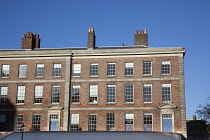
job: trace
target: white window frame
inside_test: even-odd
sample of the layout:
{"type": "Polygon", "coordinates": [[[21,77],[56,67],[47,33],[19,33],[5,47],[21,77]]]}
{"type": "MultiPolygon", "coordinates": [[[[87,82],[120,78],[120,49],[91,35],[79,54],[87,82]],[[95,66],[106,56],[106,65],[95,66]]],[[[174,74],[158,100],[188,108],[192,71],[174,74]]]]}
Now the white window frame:
{"type": "MultiPolygon", "coordinates": [[[[170,61],[163,61],[161,62],[161,73],[162,75],[171,75],[171,64],[170,61]],[[166,67],[166,65],[168,66],[169,65],[169,72],[166,73],[164,72],[163,74],[163,71],[167,71],[164,69],[166,67]]],[[[167,68],[168,68],[168,67],[167,68]]]]}
{"type": "MultiPolygon", "coordinates": [[[[143,84],[143,101],[145,104],[150,103],[152,103],[153,99],[152,101],[152,84],[143,84]],[[145,92],[149,92],[147,91],[145,91],[145,87],[150,87],[151,89],[151,96],[150,94],[151,98],[151,101],[149,102],[145,101],[145,92]]],[[[147,95],[148,95],[148,94],[147,93],[147,95]]]]}
{"type": "Polygon", "coordinates": [[[51,103],[54,104],[59,104],[60,102],[60,90],[61,92],[60,88],[61,90],[60,85],[54,85],[52,86],[52,90],[51,93],[52,91],[51,96],[52,94],[51,99],[51,103]],[[59,92],[55,92],[53,91],[54,89],[53,88],[58,88],[59,90],[59,92]],[[57,97],[58,95],[58,99],[56,99],[56,94],[58,94],[57,97]],[[57,102],[57,100],[58,100],[58,101],[57,102]]]}
{"type": "Polygon", "coordinates": [[[19,64],[18,73],[18,78],[26,78],[27,74],[27,64],[19,64]]]}
{"type": "MultiPolygon", "coordinates": [[[[134,90],[134,84],[125,84],[124,87],[124,102],[127,103],[134,103],[134,90]],[[132,85],[132,89],[133,87],[132,92],[132,96],[125,95],[127,94],[127,89],[128,91],[127,87],[128,85],[132,85]],[[130,99],[131,100],[132,99],[133,101],[131,102],[125,101],[127,100],[130,99]],[[132,97],[132,98],[128,98],[128,97],[132,97]]],[[[130,90],[129,89],[129,91],[130,91],[130,90]]],[[[130,93],[130,95],[131,95],[131,94],[130,93]]]]}
{"type": "Polygon", "coordinates": [[[172,123],[172,132],[174,132],[174,112],[170,111],[166,111],[166,110],[162,112],[161,113],[161,123],[160,121],[161,125],[161,130],[163,133],[163,115],[169,115],[167,114],[171,115],[172,123]]]}
{"type": "MultiPolygon", "coordinates": [[[[163,103],[172,102],[172,91],[171,84],[162,84],[162,101],[163,103]],[[169,93],[170,92],[169,96],[170,94],[170,100],[166,101],[165,100],[164,98],[163,100],[163,95],[164,97],[163,92],[164,92],[163,89],[165,87],[169,87],[170,89],[169,93]]],[[[166,95],[165,94],[165,96],[166,96],[166,95]]]]}
{"type": "Polygon", "coordinates": [[[25,93],[26,87],[24,86],[18,86],[17,89],[17,98],[16,96],[17,100],[16,98],[16,104],[24,104],[25,100],[25,93]],[[22,98],[23,102],[18,102],[21,101],[22,98]]]}
{"type": "Polygon", "coordinates": [[[71,131],[79,131],[80,127],[79,129],[80,125],[79,127],[80,122],[79,124],[80,118],[79,120],[80,115],[79,117],[80,114],[76,113],[78,114],[71,114],[71,128],[70,126],[71,131]],[[78,127],[73,127],[73,125],[77,126],[78,127]]]}
{"type": "Polygon", "coordinates": [[[80,96],[81,89],[80,85],[72,85],[71,99],[71,103],[73,104],[77,104],[80,103],[80,96]],[[79,89],[79,95],[74,96],[76,95],[72,95],[76,92],[73,90],[78,89],[79,89]],[[72,102],[74,101],[73,98],[74,97],[78,97],[79,102],[78,100],[78,102],[72,102]]]}
{"type": "Polygon", "coordinates": [[[15,125],[15,131],[18,132],[25,131],[23,129],[25,128],[22,127],[24,118],[24,114],[16,114],[15,125]]]}
{"type": "MultiPolygon", "coordinates": [[[[97,114],[88,114],[88,131],[93,131],[97,131],[97,118],[97,114]],[[96,119],[96,121],[95,119],[96,123],[94,124],[89,122],[93,122],[90,120],[90,116],[93,115],[94,115],[96,119]],[[94,130],[92,128],[92,126],[95,126],[96,129],[94,130]]],[[[93,121],[94,121],[94,120],[93,119],[93,121]]]]}
{"type": "Polygon", "coordinates": [[[54,63],[53,66],[53,77],[61,77],[61,67],[62,67],[60,63],[54,63]]]}
{"type": "Polygon", "coordinates": [[[152,75],[152,61],[143,61],[143,75],[147,76],[152,75]],[[150,63],[151,67],[147,68],[149,67],[145,67],[146,63],[150,63]],[[145,72],[146,70],[146,74],[145,72]],[[151,73],[148,73],[149,72],[151,73]]]}
{"type": "Polygon", "coordinates": [[[33,114],[32,117],[32,131],[40,131],[41,129],[41,117],[42,119],[41,114],[33,114]],[[39,116],[40,119],[39,120],[38,122],[37,119],[34,118],[36,115],[39,116]],[[39,130],[34,129],[34,128],[38,128],[39,130]],[[39,127],[34,127],[34,126],[38,126],[39,127]]]}
{"type": "Polygon", "coordinates": [[[107,86],[107,103],[116,103],[116,85],[110,85],[112,84],[108,85],[107,86]],[[114,88],[114,91],[109,91],[109,88],[114,88]],[[109,95],[110,92],[114,92],[114,95],[109,95]],[[109,101],[109,99],[110,98],[114,101],[109,101]]]}
{"type": "Polygon", "coordinates": [[[90,76],[93,77],[97,77],[98,75],[98,67],[98,63],[90,63],[90,76]],[[97,71],[97,72],[93,72],[94,70],[97,71]],[[97,67],[91,67],[93,66],[97,66],[97,67]]]}
{"type": "Polygon", "coordinates": [[[10,65],[8,64],[2,64],[1,74],[1,78],[9,78],[10,74],[10,65]]]}
{"type": "Polygon", "coordinates": [[[134,63],[132,62],[125,62],[125,76],[133,76],[134,74],[134,63]],[[126,74],[128,73],[133,73],[131,74],[126,74]]]}
{"type": "Polygon", "coordinates": [[[41,85],[36,85],[34,89],[35,93],[34,91],[34,104],[38,104],[42,104],[43,94],[43,86],[41,85]],[[36,99],[38,98],[41,98],[41,102],[39,103],[37,103],[36,99]]]}
{"type": "Polygon", "coordinates": [[[44,64],[36,64],[36,77],[44,77],[44,66],[45,68],[44,64]],[[41,68],[43,69],[40,69],[41,68]]]}
{"type": "Polygon", "coordinates": [[[81,64],[79,63],[74,63],[73,66],[73,75],[72,73],[73,77],[81,77],[81,64]]]}
{"type": "Polygon", "coordinates": [[[8,87],[6,86],[0,86],[0,104],[6,104],[8,100],[8,87]]]}
{"type": "Polygon", "coordinates": [[[106,113],[106,130],[109,131],[115,131],[115,117],[115,113],[106,113]],[[108,120],[111,115],[114,119],[112,120],[108,120]],[[110,123],[113,122],[114,122],[114,123],[110,123]],[[110,115],[110,116],[109,117],[109,115],[110,115]]]}
{"type": "Polygon", "coordinates": [[[89,103],[92,104],[97,104],[98,102],[98,85],[90,85],[89,88],[89,103]],[[96,98],[96,102],[95,99],[93,102],[91,98],[96,98]]]}
{"type": "Polygon", "coordinates": [[[125,113],[125,121],[124,119],[125,122],[125,131],[134,131],[134,114],[132,113],[125,113]],[[126,128],[126,125],[130,125],[128,124],[126,124],[126,120],[128,119],[132,119],[132,123],[133,121],[132,125],[132,127],[133,125],[132,130],[126,130],[127,126],[126,128]]]}
{"type": "Polygon", "coordinates": [[[107,63],[107,76],[116,76],[116,63],[107,63]],[[109,65],[114,65],[114,70],[113,67],[109,68],[109,65]]]}
{"type": "Polygon", "coordinates": [[[145,130],[145,125],[151,125],[152,127],[151,126],[152,130],[150,131],[153,131],[153,115],[152,113],[144,113],[143,116],[144,114],[143,118],[144,117],[143,121],[144,121],[143,125],[144,123],[144,131],[148,131],[149,130],[145,130]],[[152,123],[152,124],[145,124],[146,119],[145,121],[145,115],[151,115],[152,121],[151,119],[152,123]]]}

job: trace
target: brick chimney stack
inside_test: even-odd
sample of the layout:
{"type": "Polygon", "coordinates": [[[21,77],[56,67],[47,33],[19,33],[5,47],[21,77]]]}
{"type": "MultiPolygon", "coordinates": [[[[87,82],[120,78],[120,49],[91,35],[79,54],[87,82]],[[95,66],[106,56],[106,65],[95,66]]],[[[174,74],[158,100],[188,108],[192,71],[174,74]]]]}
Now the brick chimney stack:
{"type": "Polygon", "coordinates": [[[90,27],[88,33],[88,49],[94,49],[95,47],[95,40],[96,36],[95,38],[95,32],[93,27],[90,27]]]}
{"type": "Polygon", "coordinates": [[[28,33],[23,35],[22,42],[22,49],[31,49],[40,48],[40,39],[38,34],[34,34],[30,32],[28,32],[28,33]]]}
{"type": "Polygon", "coordinates": [[[148,46],[148,35],[146,29],[142,30],[137,30],[135,35],[134,36],[135,40],[134,41],[134,45],[141,45],[148,46]]]}

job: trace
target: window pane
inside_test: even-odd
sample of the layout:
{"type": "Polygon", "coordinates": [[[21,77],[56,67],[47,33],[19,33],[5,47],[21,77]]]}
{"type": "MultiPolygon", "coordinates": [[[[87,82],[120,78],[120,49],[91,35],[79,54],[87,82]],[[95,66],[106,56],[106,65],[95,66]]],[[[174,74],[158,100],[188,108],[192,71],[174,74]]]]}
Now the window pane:
{"type": "Polygon", "coordinates": [[[43,86],[35,86],[35,96],[34,103],[42,103],[42,98],[43,90],[43,86]]]}
{"type": "Polygon", "coordinates": [[[144,103],[151,103],[152,101],[152,85],[150,84],[144,84],[143,87],[143,91],[144,103]]]}
{"type": "Polygon", "coordinates": [[[53,64],[53,75],[54,77],[59,76],[57,77],[61,76],[61,64],[53,64]]]}
{"type": "Polygon", "coordinates": [[[125,103],[133,103],[134,99],[133,101],[133,85],[132,84],[129,84],[125,85],[125,103]]]}
{"type": "Polygon", "coordinates": [[[41,118],[41,114],[33,114],[32,121],[32,131],[40,131],[40,126],[41,118]]]}
{"type": "Polygon", "coordinates": [[[10,65],[8,65],[4,64],[3,66],[2,64],[1,77],[9,77],[9,75],[10,65]]]}
{"type": "Polygon", "coordinates": [[[37,64],[36,67],[36,77],[43,77],[44,75],[44,64],[37,64]]]}
{"type": "Polygon", "coordinates": [[[71,131],[79,131],[79,114],[71,114],[71,131]]]}
{"type": "Polygon", "coordinates": [[[7,102],[7,101],[8,87],[2,87],[4,86],[0,87],[0,104],[6,104],[7,102]]]}
{"type": "Polygon", "coordinates": [[[97,76],[98,74],[98,63],[91,63],[90,66],[90,76],[97,76]]]}
{"type": "Polygon", "coordinates": [[[144,131],[152,131],[152,114],[145,113],[144,116],[144,131]]]}
{"type": "Polygon", "coordinates": [[[165,102],[170,102],[171,100],[171,84],[162,84],[162,101],[165,102]]]}
{"type": "Polygon", "coordinates": [[[97,121],[97,115],[95,114],[89,114],[89,118],[87,119],[89,119],[89,123],[87,124],[89,124],[88,129],[88,131],[96,131],[97,121]]]}
{"type": "Polygon", "coordinates": [[[72,88],[72,96],[71,97],[72,103],[79,103],[80,101],[80,86],[78,85],[73,85],[72,88]]]}
{"type": "Polygon", "coordinates": [[[125,75],[133,75],[133,63],[125,63],[125,75]]]}
{"type": "Polygon", "coordinates": [[[125,131],[133,131],[134,129],[133,130],[134,126],[133,124],[135,123],[133,123],[134,119],[134,115],[132,114],[125,114],[125,131]]]}
{"type": "Polygon", "coordinates": [[[89,91],[90,89],[89,94],[90,94],[89,97],[89,102],[92,103],[97,103],[98,98],[97,100],[98,92],[98,85],[90,85],[90,87],[89,91]]]}
{"type": "Polygon", "coordinates": [[[107,131],[115,131],[115,114],[113,113],[107,113],[107,131]]]}
{"type": "Polygon", "coordinates": [[[27,69],[27,65],[25,64],[20,64],[19,67],[19,77],[26,77],[27,69]]]}
{"type": "Polygon", "coordinates": [[[107,103],[115,103],[115,85],[107,85],[107,103]]]}
{"type": "Polygon", "coordinates": [[[107,76],[115,76],[116,75],[116,71],[115,73],[116,69],[115,71],[116,67],[116,63],[108,63],[107,68],[107,76]]]}
{"type": "Polygon", "coordinates": [[[73,64],[73,76],[80,76],[81,74],[81,64],[73,64]]]}
{"type": "Polygon", "coordinates": [[[60,86],[52,86],[52,103],[59,103],[60,97],[60,86]]]}
{"type": "Polygon", "coordinates": [[[170,61],[162,61],[162,74],[170,74],[170,61]]]}
{"type": "Polygon", "coordinates": [[[0,115],[0,131],[5,131],[5,123],[6,115],[0,115]]]}
{"type": "Polygon", "coordinates": [[[23,130],[22,124],[23,126],[23,114],[17,114],[16,117],[15,127],[15,131],[20,131],[18,132],[23,131],[22,128],[23,130]]]}
{"type": "Polygon", "coordinates": [[[19,104],[20,104],[24,103],[25,95],[25,86],[18,86],[18,87],[17,91],[18,89],[17,94],[17,99],[16,103],[19,104]]]}
{"type": "Polygon", "coordinates": [[[150,61],[146,61],[148,62],[143,62],[143,75],[151,75],[152,73],[151,74],[152,70],[151,72],[152,66],[152,65],[150,61]]]}

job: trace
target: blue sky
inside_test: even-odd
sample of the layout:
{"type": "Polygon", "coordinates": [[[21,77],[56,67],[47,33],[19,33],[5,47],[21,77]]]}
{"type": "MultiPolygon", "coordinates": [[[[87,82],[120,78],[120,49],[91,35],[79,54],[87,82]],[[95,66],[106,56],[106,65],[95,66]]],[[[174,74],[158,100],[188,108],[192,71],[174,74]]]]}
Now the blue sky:
{"type": "Polygon", "coordinates": [[[187,111],[187,115],[188,117],[192,116],[198,107],[199,104],[207,103],[207,99],[210,94],[210,36],[210,0],[0,0],[0,49],[20,49],[22,35],[28,32],[31,32],[39,34],[41,39],[41,48],[55,48],[78,47],[87,47],[87,37],[88,27],[94,27],[96,34],[96,46],[119,46],[123,43],[126,45],[134,45],[134,35],[136,30],[147,29],[149,36],[149,46],[154,48],[161,47],[185,47],[187,51],[185,58],[185,84],[187,111]]]}

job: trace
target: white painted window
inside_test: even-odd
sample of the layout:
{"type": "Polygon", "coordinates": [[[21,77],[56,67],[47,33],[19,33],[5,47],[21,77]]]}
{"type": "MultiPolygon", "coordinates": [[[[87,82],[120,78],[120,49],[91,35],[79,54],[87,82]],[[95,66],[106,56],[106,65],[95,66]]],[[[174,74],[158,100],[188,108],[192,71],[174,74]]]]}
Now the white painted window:
{"type": "Polygon", "coordinates": [[[107,103],[115,103],[115,99],[116,95],[115,96],[116,92],[116,86],[114,85],[107,85],[107,103]]]}
{"type": "Polygon", "coordinates": [[[7,86],[0,86],[0,104],[6,104],[7,102],[8,88],[7,86]]]}
{"type": "Polygon", "coordinates": [[[144,131],[152,131],[153,127],[152,129],[153,122],[152,119],[152,113],[144,113],[144,131]]]}
{"type": "Polygon", "coordinates": [[[130,113],[126,113],[125,116],[125,131],[134,131],[134,114],[130,113]]]}
{"type": "Polygon", "coordinates": [[[125,103],[133,103],[134,101],[134,88],[133,84],[126,84],[124,88],[124,93],[125,91],[124,95],[125,93],[125,103]]]}
{"type": "Polygon", "coordinates": [[[96,131],[97,129],[97,114],[89,114],[88,121],[88,131],[96,131]]]}
{"type": "Polygon", "coordinates": [[[44,64],[37,64],[36,67],[36,77],[43,77],[44,75],[44,64]]]}
{"type": "Polygon", "coordinates": [[[35,90],[34,103],[42,103],[43,90],[43,86],[35,86],[35,90]]]}
{"type": "Polygon", "coordinates": [[[116,76],[116,63],[108,63],[107,66],[107,76],[116,76]]]}
{"type": "Polygon", "coordinates": [[[143,75],[151,75],[152,73],[152,62],[150,61],[144,61],[143,64],[143,75]]]}
{"type": "Polygon", "coordinates": [[[27,74],[27,65],[25,64],[20,64],[19,67],[18,77],[21,78],[25,78],[27,74]]]}
{"type": "Polygon", "coordinates": [[[71,131],[79,131],[80,127],[79,129],[79,114],[71,114],[71,131]]]}
{"type": "Polygon", "coordinates": [[[91,63],[90,66],[90,76],[98,76],[98,63],[91,63]]]}
{"type": "Polygon", "coordinates": [[[60,77],[61,75],[61,64],[53,64],[53,76],[56,77],[60,77]]]}
{"type": "Polygon", "coordinates": [[[1,73],[1,77],[5,78],[9,77],[10,65],[6,64],[3,64],[2,67],[1,73]]]}
{"type": "Polygon", "coordinates": [[[73,64],[73,76],[81,76],[81,64],[73,64]]]}
{"type": "Polygon", "coordinates": [[[162,84],[162,101],[165,102],[171,102],[171,84],[162,84]]]}
{"type": "Polygon", "coordinates": [[[98,85],[90,85],[89,90],[89,102],[95,104],[99,103],[98,102],[98,85]]]}
{"type": "Polygon", "coordinates": [[[18,86],[17,93],[17,98],[16,103],[19,104],[23,104],[25,99],[25,86],[18,86]]]}
{"type": "Polygon", "coordinates": [[[133,74],[133,63],[131,62],[126,62],[125,65],[125,75],[128,76],[132,76],[133,74]]]}
{"type": "Polygon", "coordinates": [[[162,74],[165,75],[169,75],[171,73],[170,66],[170,61],[162,61],[162,74]]]}
{"type": "Polygon", "coordinates": [[[152,103],[152,84],[144,84],[143,87],[143,97],[144,103],[152,103]]]}

